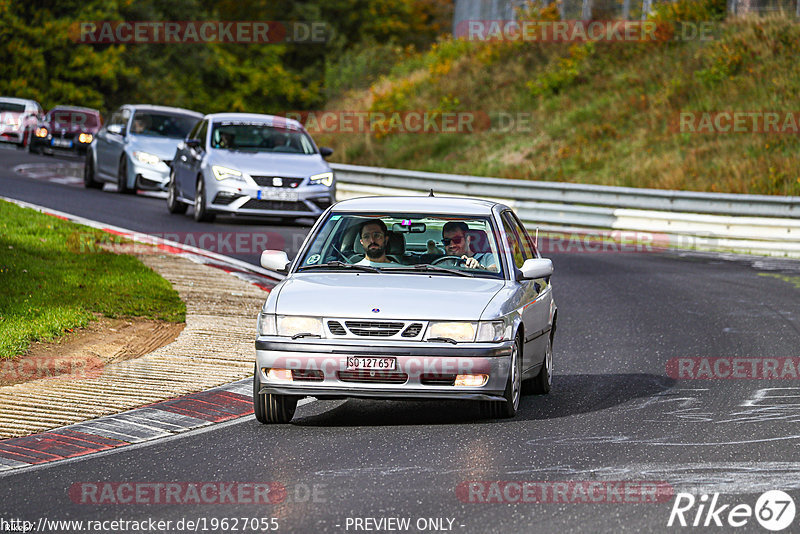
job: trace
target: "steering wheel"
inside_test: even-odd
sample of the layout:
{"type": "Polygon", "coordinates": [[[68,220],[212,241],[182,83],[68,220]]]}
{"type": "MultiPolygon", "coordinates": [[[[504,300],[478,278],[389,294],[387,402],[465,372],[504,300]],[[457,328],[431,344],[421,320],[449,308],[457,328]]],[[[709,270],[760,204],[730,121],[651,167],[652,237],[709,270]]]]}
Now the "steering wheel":
{"type": "Polygon", "coordinates": [[[459,256],[447,255],[436,259],[429,263],[432,265],[437,265],[441,263],[448,262],[452,262],[453,266],[457,266],[462,265],[466,263],[466,259],[459,256]]]}

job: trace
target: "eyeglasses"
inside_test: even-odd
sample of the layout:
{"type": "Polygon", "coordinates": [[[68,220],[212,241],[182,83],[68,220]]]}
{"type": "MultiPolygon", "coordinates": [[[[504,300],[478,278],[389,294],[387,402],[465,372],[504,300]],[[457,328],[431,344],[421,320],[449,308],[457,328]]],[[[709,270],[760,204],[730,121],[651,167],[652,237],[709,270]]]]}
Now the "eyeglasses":
{"type": "Polygon", "coordinates": [[[445,246],[450,246],[451,242],[456,245],[457,245],[461,244],[465,237],[461,236],[454,236],[456,237],[448,238],[443,238],[442,241],[445,246]]]}
{"type": "Polygon", "coordinates": [[[361,239],[366,241],[372,238],[372,240],[376,241],[382,239],[386,236],[381,232],[374,232],[370,234],[369,233],[361,235],[361,239]]]}

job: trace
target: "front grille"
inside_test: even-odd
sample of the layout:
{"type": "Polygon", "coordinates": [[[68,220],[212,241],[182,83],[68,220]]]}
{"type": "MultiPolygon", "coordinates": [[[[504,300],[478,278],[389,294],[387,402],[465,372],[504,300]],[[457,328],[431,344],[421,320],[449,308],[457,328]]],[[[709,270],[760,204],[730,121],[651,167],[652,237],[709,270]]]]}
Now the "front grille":
{"type": "Polygon", "coordinates": [[[259,186],[266,187],[297,188],[304,179],[300,178],[277,177],[271,176],[252,176],[253,179],[259,186]],[[276,185],[276,178],[279,178],[280,185],[276,185]]]}
{"type": "Polygon", "coordinates": [[[455,381],[457,375],[453,374],[446,374],[429,373],[421,375],[420,380],[421,384],[425,385],[438,386],[454,386],[455,381]]]}
{"type": "Polygon", "coordinates": [[[367,321],[344,321],[350,332],[357,336],[368,337],[389,337],[398,333],[405,324],[401,322],[389,322],[367,321]]]}
{"type": "Polygon", "coordinates": [[[301,202],[296,202],[272,200],[265,200],[251,199],[240,208],[245,209],[253,209],[279,211],[299,211],[303,212],[308,211],[307,207],[301,202]]]}
{"type": "Polygon", "coordinates": [[[400,337],[411,338],[416,337],[422,329],[422,324],[418,323],[414,323],[404,330],[400,337]]]}
{"type": "Polygon", "coordinates": [[[340,371],[337,373],[339,380],[346,382],[373,383],[402,384],[408,380],[408,374],[394,371],[366,370],[352,370],[350,371],[340,371]]]}
{"type": "Polygon", "coordinates": [[[346,331],[339,321],[328,321],[328,327],[332,334],[341,336],[346,335],[346,331]]]}
{"type": "Polygon", "coordinates": [[[299,381],[320,382],[324,380],[323,372],[320,370],[292,370],[292,377],[293,381],[299,381]]]}
{"type": "Polygon", "coordinates": [[[74,140],[77,136],[75,133],[69,132],[62,133],[58,132],[53,132],[53,138],[69,140],[74,140]]]}

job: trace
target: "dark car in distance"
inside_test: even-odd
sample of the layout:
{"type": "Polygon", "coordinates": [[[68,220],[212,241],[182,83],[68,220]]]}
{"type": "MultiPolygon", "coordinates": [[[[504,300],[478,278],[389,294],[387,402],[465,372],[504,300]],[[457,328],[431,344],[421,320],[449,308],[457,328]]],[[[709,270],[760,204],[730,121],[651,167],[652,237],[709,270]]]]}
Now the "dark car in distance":
{"type": "Polygon", "coordinates": [[[99,111],[91,108],[68,106],[56,106],[47,113],[37,126],[31,139],[30,151],[40,153],[53,154],[55,150],[72,152],[84,155],[102,125],[102,119],[99,111]]]}

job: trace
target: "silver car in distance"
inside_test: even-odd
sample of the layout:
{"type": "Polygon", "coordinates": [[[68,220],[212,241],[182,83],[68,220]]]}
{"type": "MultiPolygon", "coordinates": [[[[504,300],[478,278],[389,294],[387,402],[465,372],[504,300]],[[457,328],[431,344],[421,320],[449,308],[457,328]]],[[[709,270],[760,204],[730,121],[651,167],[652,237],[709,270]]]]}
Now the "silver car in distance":
{"type": "Polygon", "coordinates": [[[346,200],[335,204],[319,218],[292,263],[283,251],[263,251],[261,265],[288,274],[270,293],[259,316],[253,394],[255,417],[262,423],[288,423],[293,417],[298,400],[305,396],[324,398],[360,397],[386,399],[462,399],[479,401],[484,417],[512,417],[518,412],[523,379],[531,392],[548,393],[552,378],[552,347],[557,317],[550,279],[553,269],[551,260],[541,258],[536,245],[511,209],[500,203],[475,199],[430,197],[375,197],[346,200]]]}
{"type": "Polygon", "coordinates": [[[198,221],[212,221],[216,214],[228,214],[279,217],[283,219],[294,219],[300,217],[317,217],[334,202],[335,194],[334,173],[324,158],[333,152],[327,147],[318,148],[299,122],[278,116],[237,113],[219,113],[205,116],[178,148],[173,159],[168,191],[167,208],[172,213],[184,213],[189,205],[194,205],[194,218],[198,221]]]}

